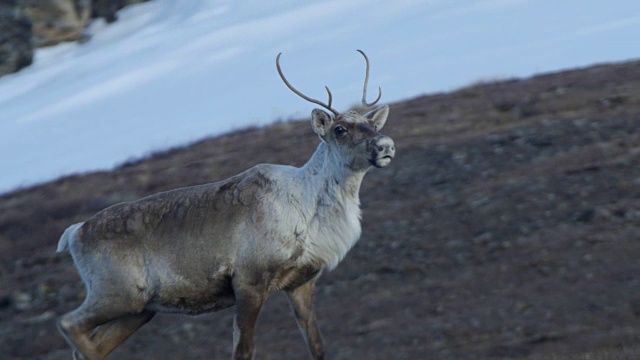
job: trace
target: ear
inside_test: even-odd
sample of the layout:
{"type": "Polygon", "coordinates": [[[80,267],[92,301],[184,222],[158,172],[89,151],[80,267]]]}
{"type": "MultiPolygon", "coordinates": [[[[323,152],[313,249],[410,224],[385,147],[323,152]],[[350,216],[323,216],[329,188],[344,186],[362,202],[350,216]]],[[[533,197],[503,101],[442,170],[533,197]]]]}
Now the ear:
{"type": "Polygon", "coordinates": [[[320,137],[324,137],[328,128],[332,125],[333,121],[330,115],[326,112],[320,109],[314,109],[312,112],[312,125],[313,129],[320,137]]]}
{"type": "Polygon", "coordinates": [[[364,115],[368,119],[370,124],[377,130],[381,130],[386,122],[389,112],[389,106],[385,105],[364,115]]]}

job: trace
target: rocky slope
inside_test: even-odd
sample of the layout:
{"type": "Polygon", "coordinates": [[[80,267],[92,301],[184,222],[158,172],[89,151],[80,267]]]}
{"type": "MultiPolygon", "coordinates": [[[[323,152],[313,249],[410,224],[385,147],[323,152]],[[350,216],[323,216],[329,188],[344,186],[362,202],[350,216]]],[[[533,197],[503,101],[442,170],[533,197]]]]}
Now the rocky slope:
{"type": "MultiPolygon", "coordinates": [[[[560,359],[628,359],[640,357],[640,77],[640,61],[542,75],[528,79],[476,84],[452,93],[429,95],[391,104],[391,116],[383,132],[395,138],[398,155],[388,168],[372,171],[364,180],[361,196],[364,217],[362,239],[337,269],[321,277],[316,304],[330,359],[484,359],[501,358],[560,359]]],[[[223,179],[260,162],[302,165],[319,143],[305,120],[240,131],[124,164],[113,171],[72,176],[0,197],[0,340],[3,359],[68,359],[70,351],[55,329],[55,317],[77,306],[83,300],[84,288],[67,254],[55,255],[55,244],[63,229],[109,205],[172,188],[223,179]]],[[[198,317],[159,315],[125,343],[111,358],[143,359],[156,358],[225,359],[230,357],[233,309],[198,317]]],[[[257,359],[299,359],[306,356],[305,346],[284,296],[274,296],[263,310],[257,331],[257,359]]]]}
{"type": "Polygon", "coordinates": [[[92,18],[105,18],[108,23],[117,20],[116,12],[126,6],[131,4],[143,2],[149,0],[0,0],[0,76],[17,71],[31,64],[33,60],[34,48],[53,45],[63,42],[72,41],[87,41],[91,36],[85,31],[92,18]]]}

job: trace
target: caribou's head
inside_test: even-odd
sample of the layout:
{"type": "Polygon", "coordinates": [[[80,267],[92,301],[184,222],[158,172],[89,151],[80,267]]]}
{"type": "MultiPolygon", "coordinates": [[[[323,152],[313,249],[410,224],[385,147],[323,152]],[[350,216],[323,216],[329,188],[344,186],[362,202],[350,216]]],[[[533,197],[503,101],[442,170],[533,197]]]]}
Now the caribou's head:
{"type": "MultiPolygon", "coordinates": [[[[322,109],[313,109],[312,114],[312,128],[327,145],[338,154],[346,166],[355,171],[365,170],[373,166],[380,168],[387,166],[395,155],[395,147],[392,139],[379,133],[387,119],[389,109],[386,105],[370,111],[363,115],[355,111],[349,111],[341,114],[331,106],[332,96],[329,88],[325,86],[328,96],[328,103],[324,103],[303,94],[292,86],[284,76],[279,63],[281,52],[276,58],[276,65],[281,78],[292,91],[307,101],[317,104],[332,112],[333,116],[322,109]]],[[[369,59],[363,51],[357,50],[364,56],[366,63],[366,74],[364,84],[362,100],[362,109],[366,111],[375,105],[380,99],[382,94],[380,87],[377,99],[371,103],[367,103],[366,97],[369,74],[369,59]]]]}

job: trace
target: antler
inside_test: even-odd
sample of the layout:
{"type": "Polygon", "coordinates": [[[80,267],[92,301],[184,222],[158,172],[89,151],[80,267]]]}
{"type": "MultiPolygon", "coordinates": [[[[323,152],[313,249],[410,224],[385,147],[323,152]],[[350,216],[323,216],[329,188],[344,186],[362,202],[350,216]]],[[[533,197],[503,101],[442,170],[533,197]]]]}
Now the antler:
{"type": "Polygon", "coordinates": [[[339,112],[331,107],[332,99],[332,94],[327,86],[324,86],[328,94],[328,105],[318,100],[309,97],[305,95],[292,86],[285,77],[281,69],[279,62],[280,57],[282,53],[278,53],[276,60],[276,64],[278,72],[281,78],[290,90],[299,96],[308,101],[319,105],[333,112],[336,116],[339,115],[339,112]]]}
{"type": "Polygon", "coordinates": [[[371,103],[367,103],[366,100],[367,89],[369,76],[369,68],[370,70],[369,60],[366,54],[361,50],[356,50],[361,53],[365,59],[366,63],[366,75],[364,83],[363,92],[362,103],[364,108],[370,107],[376,104],[381,98],[382,92],[381,93],[381,88],[379,86],[379,94],[376,100],[371,103]]]}

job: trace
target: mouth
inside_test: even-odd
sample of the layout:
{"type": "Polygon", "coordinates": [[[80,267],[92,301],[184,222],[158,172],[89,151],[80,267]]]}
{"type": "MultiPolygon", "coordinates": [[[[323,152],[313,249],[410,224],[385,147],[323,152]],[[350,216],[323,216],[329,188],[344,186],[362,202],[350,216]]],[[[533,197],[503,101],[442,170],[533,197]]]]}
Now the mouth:
{"type": "Polygon", "coordinates": [[[375,167],[380,168],[386,167],[391,161],[392,160],[392,156],[388,155],[385,155],[385,156],[378,158],[370,162],[375,166],[375,167]]]}

